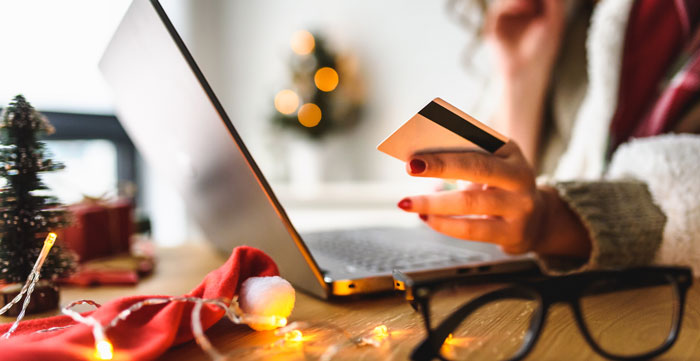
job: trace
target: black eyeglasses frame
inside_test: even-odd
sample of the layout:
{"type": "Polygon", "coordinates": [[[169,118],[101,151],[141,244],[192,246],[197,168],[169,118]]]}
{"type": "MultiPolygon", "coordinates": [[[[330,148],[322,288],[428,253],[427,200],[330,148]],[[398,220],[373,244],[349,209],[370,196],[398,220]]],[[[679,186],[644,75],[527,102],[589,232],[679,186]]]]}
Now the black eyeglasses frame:
{"type": "Polygon", "coordinates": [[[428,337],[410,354],[413,361],[427,361],[435,358],[446,360],[440,353],[440,349],[447,338],[471,312],[488,303],[502,299],[522,299],[537,300],[538,307],[534,314],[522,345],[516,354],[509,361],[521,360],[529,354],[539,337],[551,304],[560,303],[568,304],[573,313],[579,330],[593,350],[600,355],[609,359],[625,361],[647,359],[660,355],[672,347],[678,337],[684,312],[686,294],[693,281],[692,271],[685,267],[650,267],[633,268],[622,270],[606,270],[592,271],[561,276],[545,276],[537,271],[522,273],[469,276],[463,276],[434,280],[417,281],[398,271],[394,271],[395,289],[405,291],[405,296],[413,308],[422,314],[428,337]],[[651,286],[658,283],[662,275],[673,287],[675,304],[672,327],[668,336],[662,345],[651,351],[632,356],[611,354],[600,347],[589,332],[581,310],[580,299],[588,285],[602,280],[615,279],[628,282],[628,288],[651,286]],[[482,295],[462,305],[433,329],[431,325],[430,306],[430,299],[435,290],[453,285],[476,285],[489,283],[503,283],[511,285],[482,295]]]}

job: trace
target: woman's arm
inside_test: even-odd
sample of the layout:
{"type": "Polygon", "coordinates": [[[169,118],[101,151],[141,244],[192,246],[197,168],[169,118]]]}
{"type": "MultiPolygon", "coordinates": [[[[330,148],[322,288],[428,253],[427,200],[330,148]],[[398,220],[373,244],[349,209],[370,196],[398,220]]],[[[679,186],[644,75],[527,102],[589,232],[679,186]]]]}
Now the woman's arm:
{"type": "Polygon", "coordinates": [[[494,127],[510,137],[519,144],[525,157],[531,165],[535,165],[540,132],[543,122],[546,96],[551,74],[564,31],[564,0],[500,0],[489,8],[485,29],[485,36],[494,51],[497,62],[497,68],[503,82],[503,91],[502,98],[493,120],[494,127]]]}
{"type": "Polygon", "coordinates": [[[666,221],[659,231],[662,236],[659,249],[653,256],[656,262],[668,264],[681,264],[693,267],[696,275],[700,275],[700,135],[692,134],[668,134],[634,140],[619,147],[613,156],[607,176],[608,180],[636,180],[644,183],[648,189],[647,200],[660,208],[666,216],[666,221]]]}

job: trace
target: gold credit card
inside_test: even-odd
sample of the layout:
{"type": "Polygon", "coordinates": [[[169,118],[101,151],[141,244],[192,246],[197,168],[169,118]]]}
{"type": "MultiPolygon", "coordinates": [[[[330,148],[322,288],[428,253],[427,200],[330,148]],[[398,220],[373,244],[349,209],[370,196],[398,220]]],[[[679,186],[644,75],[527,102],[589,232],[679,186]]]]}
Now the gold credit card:
{"type": "Polygon", "coordinates": [[[465,149],[480,149],[493,153],[507,142],[508,138],[499,133],[443,100],[437,97],[395,131],[381,143],[377,146],[378,150],[405,162],[414,154],[418,152],[435,151],[443,151],[465,149]]]}

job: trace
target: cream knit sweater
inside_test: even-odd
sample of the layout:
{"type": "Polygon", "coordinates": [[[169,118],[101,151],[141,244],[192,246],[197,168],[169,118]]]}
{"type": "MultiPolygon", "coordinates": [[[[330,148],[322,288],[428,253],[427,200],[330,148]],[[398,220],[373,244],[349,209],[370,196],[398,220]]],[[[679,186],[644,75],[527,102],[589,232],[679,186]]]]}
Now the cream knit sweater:
{"type": "Polygon", "coordinates": [[[670,134],[635,140],[620,146],[615,152],[609,165],[605,164],[605,150],[610,122],[615,111],[625,30],[632,0],[602,0],[595,6],[587,31],[584,59],[563,56],[556,71],[563,75],[554,79],[553,103],[554,131],[547,136],[543,160],[556,158],[556,168],[550,169],[549,183],[557,188],[561,196],[580,217],[588,232],[593,243],[591,257],[584,263],[567,260],[541,259],[542,263],[549,271],[557,273],[594,268],[620,267],[653,263],[684,265],[692,266],[696,276],[700,276],[700,136],[687,134],[670,134]]]}

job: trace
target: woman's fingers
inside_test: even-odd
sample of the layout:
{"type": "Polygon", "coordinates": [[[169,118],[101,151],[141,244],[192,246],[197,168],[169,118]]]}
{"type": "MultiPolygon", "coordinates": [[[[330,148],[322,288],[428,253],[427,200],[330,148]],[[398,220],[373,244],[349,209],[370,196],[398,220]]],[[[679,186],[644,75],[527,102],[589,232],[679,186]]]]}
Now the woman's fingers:
{"type": "Polygon", "coordinates": [[[449,191],[445,191],[427,195],[421,195],[404,198],[398,205],[403,210],[422,214],[445,215],[474,215],[507,216],[514,214],[520,213],[521,204],[529,199],[522,199],[515,193],[496,188],[489,188],[485,190],[479,189],[449,191]]]}
{"type": "Polygon", "coordinates": [[[421,218],[433,229],[444,234],[457,238],[468,240],[479,241],[499,244],[503,244],[507,242],[508,238],[507,234],[508,226],[506,221],[498,218],[481,218],[457,217],[434,215],[421,215],[421,218]]]}
{"type": "Polygon", "coordinates": [[[413,155],[407,164],[407,172],[414,176],[453,179],[460,179],[478,183],[482,183],[508,190],[521,190],[532,186],[533,175],[519,149],[515,143],[508,142],[493,154],[489,154],[477,151],[449,152],[421,153],[413,155]]]}
{"type": "Polygon", "coordinates": [[[444,234],[460,239],[498,244],[504,252],[512,254],[522,254],[530,251],[533,246],[522,237],[522,232],[517,231],[517,227],[518,222],[512,222],[499,218],[456,217],[451,216],[431,215],[421,215],[421,218],[433,229],[444,234]]]}
{"type": "Polygon", "coordinates": [[[534,173],[515,143],[508,142],[492,154],[474,151],[461,151],[420,153],[413,155],[407,164],[407,171],[414,176],[464,180],[485,185],[481,188],[475,187],[465,190],[442,192],[405,198],[397,205],[406,211],[419,213],[421,218],[432,228],[442,233],[458,238],[499,244],[503,250],[509,253],[523,253],[532,249],[533,242],[539,233],[543,211],[541,198],[535,185],[534,173]]]}

